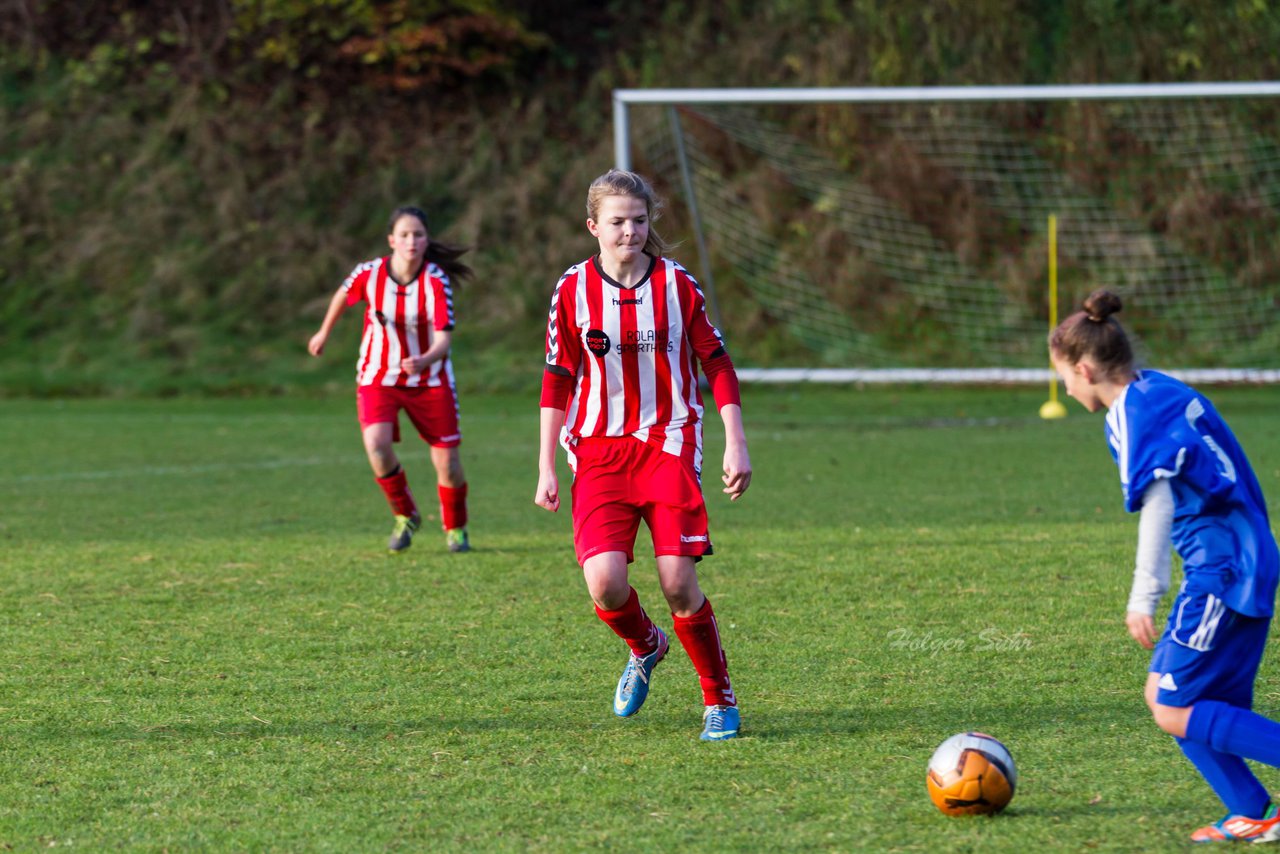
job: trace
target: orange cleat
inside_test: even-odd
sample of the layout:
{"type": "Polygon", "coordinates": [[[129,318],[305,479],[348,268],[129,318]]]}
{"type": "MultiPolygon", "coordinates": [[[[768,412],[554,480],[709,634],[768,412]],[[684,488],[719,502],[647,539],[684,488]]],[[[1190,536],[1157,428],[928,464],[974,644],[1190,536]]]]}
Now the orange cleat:
{"type": "Polygon", "coordinates": [[[1215,823],[1199,829],[1191,835],[1191,840],[1195,843],[1229,841],[1270,842],[1280,841],[1280,811],[1274,803],[1267,808],[1263,818],[1256,819],[1237,815],[1230,815],[1215,823]]]}

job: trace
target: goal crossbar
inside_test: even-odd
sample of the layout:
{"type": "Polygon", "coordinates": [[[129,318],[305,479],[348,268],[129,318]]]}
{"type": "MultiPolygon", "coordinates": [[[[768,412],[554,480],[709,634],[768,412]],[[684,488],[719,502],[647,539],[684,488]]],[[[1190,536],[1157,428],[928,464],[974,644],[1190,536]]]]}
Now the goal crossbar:
{"type": "Polygon", "coordinates": [[[616,89],[613,94],[613,110],[616,169],[631,169],[630,131],[628,109],[629,104],[701,104],[933,102],[937,101],[1098,100],[1133,98],[1257,97],[1280,96],[1280,81],[1250,82],[1066,85],[898,87],[699,88],[616,89]]]}

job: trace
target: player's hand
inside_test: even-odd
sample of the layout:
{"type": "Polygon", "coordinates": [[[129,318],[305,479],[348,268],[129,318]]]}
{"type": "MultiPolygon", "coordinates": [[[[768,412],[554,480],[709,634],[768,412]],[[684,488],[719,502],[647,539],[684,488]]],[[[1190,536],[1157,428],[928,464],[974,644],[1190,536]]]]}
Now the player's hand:
{"type": "Polygon", "coordinates": [[[402,359],[401,370],[406,373],[411,374],[421,373],[430,363],[425,361],[420,357],[409,357],[402,359]]]}
{"type": "Polygon", "coordinates": [[[743,495],[750,485],[752,474],[751,462],[745,446],[727,445],[724,456],[722,481],[725,485],[723,492],[729,496],[731,500],[735,501],[743,495]]]}
{"type": "Polygon", "coordinates": [[[323,352],[327,337],[325,333],[321,332],[317,332],[310,338],[307,348],[309,353],[314,356],[320,356],[323,352]]]}
{"type": "Polygon", "coordinates": [[[547,510],[553,512],[557,512],[560,504],[558,492],[558,478],[556,472],[546,472],[540,474],[536,492],[535,491],[534,503],[547,510]]]}
{"type": "Polygon", "coordinates": [[[1128,611],[1125,618],[1126,626],[1131,636],[1144,648],[1150,650],[1154,648],[1154,643],[1158,638],[1155,629],[1153,618],[1145,613],[1128,611]]]}

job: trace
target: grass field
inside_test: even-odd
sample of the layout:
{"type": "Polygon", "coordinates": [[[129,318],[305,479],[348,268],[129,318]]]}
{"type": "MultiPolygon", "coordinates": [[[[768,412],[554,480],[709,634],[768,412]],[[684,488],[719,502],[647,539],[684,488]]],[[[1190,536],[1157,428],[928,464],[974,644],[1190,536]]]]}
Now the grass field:
{"type": "MultiPolygon", "coordinates": [[[[351,400],[0,401],[0,848],[184,850],[898,850],[903,851],[1178,850],[1193,827],[1221,816],[1221,806],[1147,714],[1139,697],[1148,655],[1128,639],[1121,619],[1131,571],[1136,519],[1124,515],[1100,420],[1076,409],[1061,423],[1036,418],[1043,390],[746,390],[744,407],[756,476],[746,499],[733,505],[708,488],[716,555],[700,565],[703,585],[715,603],[743,713],[744,737],[722,745],[698,742],[700,701],[689,659],[674,647],[640,716],[618,721],[608,705],[626,650],[594,616],[572,556],[567,507],[555,516],[534,508],[536,400],[464,398],[474,553],[448,556],[433,528],[403,557],[383,554],[390,519],[361,453],[351,400]],[[1011,808],[995,819],[946,819],[924,792],[924,762],[945,736],[976,727],[1003,739],[1019,764],[1020,788],[1011,808]]],[[[1209,390],[1245,446],[1273,503],[1280,494],[1280,390],[1209,390]]],[[[632,580],[661,626],[670,627],[644,546],[632,580]]],[[[1274,651],[1263,664],[1258,709],[1280,715],[1280,675],[1274,651]]],[[[405,462],[420,499],[434,497],[424,446],[406,442],[405,462]]],[[[710,425],[708,460],[718,464],[722,432],[710,425]]],[[[1277,771],[1261,770],[1266,785],[1280,787],[1277,771]]]]}

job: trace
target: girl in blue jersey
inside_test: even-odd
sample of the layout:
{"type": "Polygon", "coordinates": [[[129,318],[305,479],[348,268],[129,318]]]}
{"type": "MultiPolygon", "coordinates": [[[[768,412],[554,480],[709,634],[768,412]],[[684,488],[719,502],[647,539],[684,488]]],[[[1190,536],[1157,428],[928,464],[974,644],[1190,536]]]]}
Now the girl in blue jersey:
{"type": "Polygon", "coordinates": [[[1245,763],[1245,758],[1280,767],[1280,724],[1252,712],[1253,689],[1274,608],[1280,560],[1260,486],[1240,445],[1207,398],[1172,377],[1150,370],[1137,370],[1126,333],[1113,315],[1122,308],[1119,297],[1100,289],[1049,335],[1050,358],[1068,393],[1091,412],[1106,408],[1106,438],[1119,470],[1126,510],[1140,513],[1136,566],[1126,617],[1127,630],[1141,646],[1154,650],[1144,694],[1158,726],[1168,732],[1226,805],[1228,816],[1191,834],[1196,843],[1226,840],[1280,841],[1280,816],[1270,796],[1245,763]],[[1184,577],[1163,633],[1157,638],[1152,617],[1170,582],[1170,545],[1182,556],[1184,577]]]}

